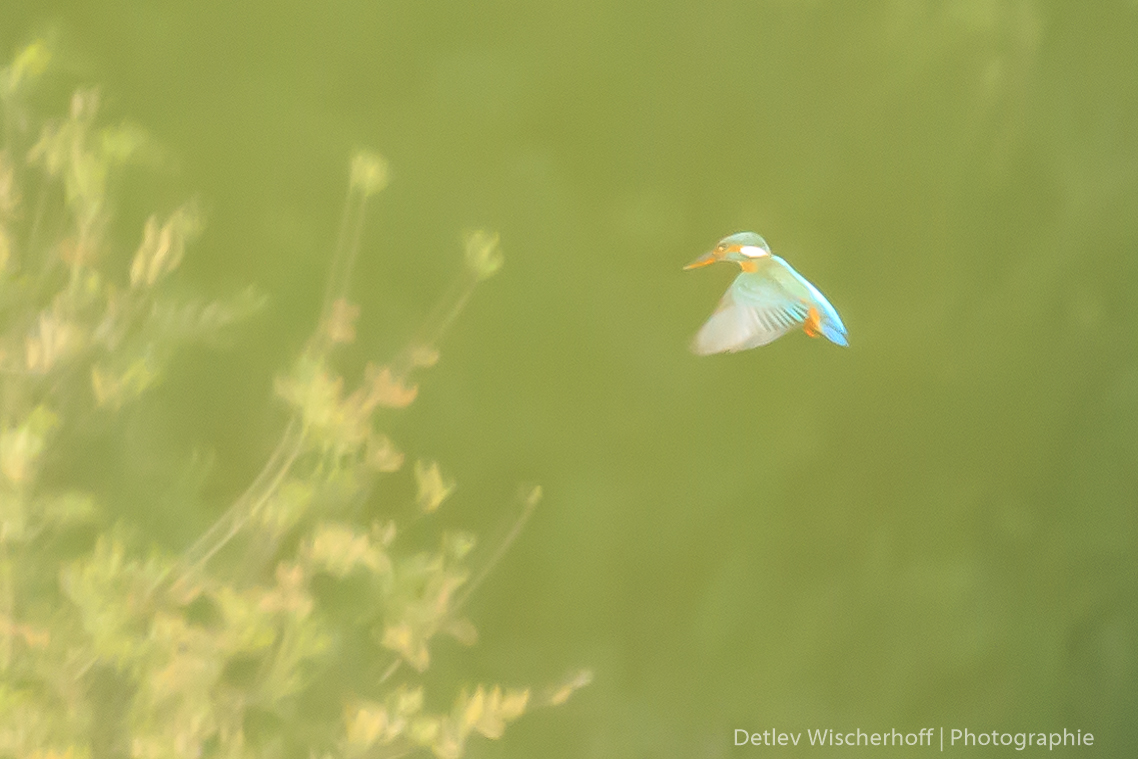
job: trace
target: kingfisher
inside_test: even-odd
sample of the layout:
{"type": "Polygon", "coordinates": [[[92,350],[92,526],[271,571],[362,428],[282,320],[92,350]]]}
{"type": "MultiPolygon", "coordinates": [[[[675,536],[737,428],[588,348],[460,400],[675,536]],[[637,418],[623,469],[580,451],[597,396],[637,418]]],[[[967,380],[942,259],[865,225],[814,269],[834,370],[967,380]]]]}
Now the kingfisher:
{"type": "Polygon", "coordinates": [[[837,345],[847,346],[847,332],[837,312],[822,293],[780,257],[772,254],[766,241],[755,232],[740,232],[721,239],[714,249],[684,267],[689,270],[724,261],[734,261],[742,270],[723,296],[716,310],[693,339],[690,349],[698,355],[740,351],[768,344],[800,325],[809,337],[823,336],[837,345]]]}

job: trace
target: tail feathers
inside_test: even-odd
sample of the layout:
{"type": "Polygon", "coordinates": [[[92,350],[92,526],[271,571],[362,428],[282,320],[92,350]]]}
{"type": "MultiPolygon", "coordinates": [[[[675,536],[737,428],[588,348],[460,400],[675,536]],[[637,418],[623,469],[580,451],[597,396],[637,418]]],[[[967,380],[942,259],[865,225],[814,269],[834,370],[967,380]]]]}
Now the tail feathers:
{"type": "Polygon", "coordinates": [[[848,347],[847,335],[843,326],[839,324],[836,325],[828,321],[821,321],[821,334],[833,343],[844,347],[848,347]]]}
{"type": "Polygon", "coordinates": [[[808,336],[815,338],[821,335],[839,346],[848,346],[845,328],[835,314],[833,319],[829,314],[823,316],[816,307],[811,306],[808,311],[803,321],[803,330],[808,336]]]}

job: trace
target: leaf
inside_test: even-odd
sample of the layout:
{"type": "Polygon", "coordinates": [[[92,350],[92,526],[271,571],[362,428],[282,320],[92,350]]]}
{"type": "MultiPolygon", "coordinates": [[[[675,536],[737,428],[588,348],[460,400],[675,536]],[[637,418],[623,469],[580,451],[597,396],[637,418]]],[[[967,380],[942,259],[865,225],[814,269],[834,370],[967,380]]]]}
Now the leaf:
{"type": "Polygon", "coordinates": [[[408,622],[405,621],[385,626],[381,642],[383,646],[400,654],[407,663],[419,672],[425,671],[429,665],[430,656],[425,640],[420,636],[416,632],[408,622]]]}
{"type": "Polygon", "coordinates": [[[377,743],[387,743],[399,734],[398,724],[390,719],[386,708],[379,704],[368,703],[348,710],[345,715],[347,743],[354,752],[369,748],[377,743]]]}
{"type": "Polygon", "coordinates": [[[394,444],[387,436],[379,434],[371,434],[368,439],[366,461],[369,466],[380,472],[388,473],[398,471],[403,465],[405,458],[404,454],[396,448],[394,444]]]}
{"type": "Polygon", "coordinates": [[[565,703],[574,692],[592,683],[593,675],[591,670],[585,669],[570,674],[562,681],[549,688],[544,700],[548,705],[557,706],[565,703]]]}
{"type": "Polygon", "coordinates": [[[404,408],[410,405],[417,397],[418,386],[405,384],[403,378],[395,376],[389,367],[376,368],[373,364],[369,364],[366,371],[369,378],[369,390],[368,397],[369,405],[373,406],[377,405],[388,408],[404,408]]]}
{"type": "Polygon", "coordinates": [[[290,479],[280,485],[271,498],[267,501],[263,510],[257,516],[257,522],[273,535],[282,535],[299,522],[312,504],[314,493],[312,485],[307,482],[290,479]]]}
{"type": "Polygon", "coordinates": [[[258,610],[267,613],[285,613],[300,619],[306,618],[311,613],[314,603],[306,584],[307,580],[304,568],[300,564],[288,562],[280,562],[275,571],[277,585],[261,596],[257,606],[258,610]]]}
{"type": "Polygon", "coordinates": [[[409,349],[409,357],[412,364],[418,368],[428,368],[433,366],[439,361],[439,351],[431,345],[415,345],[409,349]]]}
{"type": "Polygon", "coordinates": [[[222,331],[247,318],[266,306],[267,298],[254,288],[247,288],[228,298],[205,302],[195,299],[187,300],[165,299],[154,302],[145,327],[158,333],[158,338],[167,342],[174,340],[208,340],[216,338],[222,331]]]}
{"type": "Polygon", "coordinates": [[[0,73],[0,81],[6,90],[5,95],[18,92],[27,80],[35,79],[45,71],[51,59],[51,50],[43,40],[36,40],[27,46],[17,55],[12,64],[0,73]]]}
{"type": "Polygon", "coordinates": [[[368,150],[360,150],[353,157],[351,165],[350,187],[354,190],[359,190],[366,197],[377,193],[386,187],[390,180],[389,164],[382,155],[368,150]]]}
{"type": "Polygon", "coordinates": [[[187,242],[200,232],[202,224],[199,212],[193,204],[185,204],[169,216],[160,228],[157,215],[151,215],[144,224],[143,238],[131,264],[130,279],[131,287],[152,286],[179,266],[182,260],[187,242]]]}
{"type": "Polygon", "coordinates": [[[418,459],[414,466],[414,473],[417,484],[417,502],[421,510],[425,513],[433,513],[454,490],[456,486],[454,482],[444,479],[436,462],[425,463],[418,459]]]}
{"type": "Polygon", "coordinates": [[[99,147],[102,155],[108,162],[120,164],[137,159],[148,149],[152,152],[156,152],[150,141],[150,137],[146,131],[137,125],[124,122],[118,125],[105,127],[99,132],[100,142],[99,147]]]}
{"type": "Polygon", "coordinates": [[[321,569],[337,577],[345,577],[361,567],[365,568],[376,574],[391,572],[391,561],[385,553],[371,542],[369,535],[358,533],[347,525],[331,523],[323,523],[316,528],[309,544],[308,553],[310,561],[321,569]]]}
{"type": "Polygon", "coordinates": [[[301,360],[290,375],[276,378],[274,388],[277,395],[299,410],[307,426],[326,429],[330,426],[339,406],[343,383],[342,378],[333,375],[317,362],[301,360]]]}
{"type": "Polygon", "coordinates": [[[57,415],[45,406],[36,406],[20,426],[3,431],[0,435],[0,470],[12,483],[21,484],[28,480],[46,445],[47,437],[59,424],[57,415]]]}
{"type": "Polygon", "coordinates": [[[471,695],[463,691],[452,710],[452,721],[459,735],[464,737],[473,729],[489,739],[498,739],[503,734],[507,723],[516,719],[524,713],[529,700],[529,689],[504,691],[500,686],[495,686],[488,691],[480,684],[471,695]]]}
{"type": "Polygon", "coordinates": [[[465,257],[467,266],[479,281],[493,276],[505,262],[499,247],[499,237],[497,233],[492,233],[485,230],[475,230],[464,234],[465,257]]]}
{"type": "Polygon", "coordinates": [[[27,368],[31,371],[41,373],[51,370],[60,360],[77,351],[83,342],[84,334],[78,326],[58,313],[54,306],[51,311],[44,311],[40,313],[36,328],[25,340],[25,351],[27,368]]]}
{"type": "Polygon", "coordinates": [[[92,388],[97,404],[102,407],[108,407],[118,410],[125,403],[138,397],[160,379],[160,374],[146,356],[135,359],[121,374],[116,374],[97,365],[93,366],[91,372],[92,388]]]}

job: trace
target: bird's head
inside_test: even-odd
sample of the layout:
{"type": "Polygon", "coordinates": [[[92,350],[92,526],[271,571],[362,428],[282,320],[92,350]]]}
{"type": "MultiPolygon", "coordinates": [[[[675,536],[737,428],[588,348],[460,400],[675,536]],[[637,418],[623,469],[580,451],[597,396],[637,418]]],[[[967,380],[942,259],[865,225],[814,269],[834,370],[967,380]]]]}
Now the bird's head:
{"type": "Polygon", "coordinates": [[[719,241],[715,248],[684,267],[685,271],[709,265],[721,261],[733,261],[737,263],[745,270],[749,270],[754,264],[754,260],[771,255],[769,247],[761,236],[753,232],[741,232],[726,237],[719,241]]]}

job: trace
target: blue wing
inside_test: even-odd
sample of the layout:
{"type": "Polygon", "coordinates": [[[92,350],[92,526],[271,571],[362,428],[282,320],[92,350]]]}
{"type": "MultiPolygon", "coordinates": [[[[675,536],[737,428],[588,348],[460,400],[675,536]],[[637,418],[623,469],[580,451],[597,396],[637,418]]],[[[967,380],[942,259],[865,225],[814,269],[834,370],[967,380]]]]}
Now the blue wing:
{"type": "Polygon", "coordinates": [[[778,282],[757,274],[744,273],[738,276],[721,300],[717,309],[696,335],[690,348],[699,356],[722,352],[735,352],[765,345],[802,324],[808,313],[809,307],[802,299],[790,295],[778,282]]]}
{"type": "Polygon", "coordinates": [[[842,346],[848,345],[845,328],[836,311],[821,292],[779,257],[772,255],[760,271],[741,273],[722,298],[717,309],[696,335],[691,346],[692,352],[702,355],[724,352],[736,352],[768,344],[795,328],[801,327],[813,307],[818,313],[820,331],[830,341],[842,346]]]}
{"type": "Polygon", "coordinates": [[[800,293],[805,293],[805,300],[809,301],[808,305],[816,308],[819,313],[819,330],[829,341],[841,346],[848,346],[847,331],[836,310],[819,290],[795,270],[782,258],[772,255],[771,262],[780,265],[771,269],[772,276],[778,280],[786,290],[793,291],[801,288],[800,293]]]}

